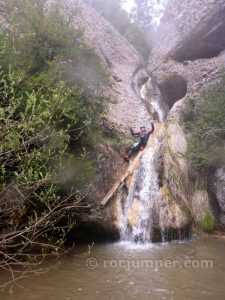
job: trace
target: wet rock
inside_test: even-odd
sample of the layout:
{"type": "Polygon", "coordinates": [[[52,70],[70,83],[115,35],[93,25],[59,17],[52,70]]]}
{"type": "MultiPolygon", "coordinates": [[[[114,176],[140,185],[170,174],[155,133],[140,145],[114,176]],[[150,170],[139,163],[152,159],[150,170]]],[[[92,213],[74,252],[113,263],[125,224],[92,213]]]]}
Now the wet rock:
{"type": "Polygon", "coordinates": [[[190,219],[186,211],[182,207],[178,205],[176,201],[173,197],[168,188],[165,184],[161,189],[160,191],[160,195],[161,195],[159,199],[157,199],[157,204],[159,208],[159,221],[160,227],[166,229],[175,228],[179,229],[190,225],[190,219]]]}
{"type": "Polygon", "coordinates": [[[225,168],[224,166],[220,168],[216,171],[215,177],[214,175],[214,180],[213,184],[215,189],[215,193],[220,207],[223,214],[224,212],[225,214],[225,168]]]}
{"type": "Polygon", "coordinates": [[[132,205],[128,213],[128,223],[130,227],[131,225],[131,227],[137,224],[138,220],[138,217],[140,209],[140,204],[141,206],[140,200],[139,202],[137,198],[133,198],[135,199],[133,200],[132,205]]]}

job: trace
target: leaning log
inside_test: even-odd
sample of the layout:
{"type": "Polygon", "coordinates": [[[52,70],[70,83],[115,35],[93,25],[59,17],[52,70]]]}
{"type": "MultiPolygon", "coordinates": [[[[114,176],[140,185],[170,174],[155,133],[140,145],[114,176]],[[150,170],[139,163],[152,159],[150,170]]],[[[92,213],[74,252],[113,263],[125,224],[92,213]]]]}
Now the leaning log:
{"type": "Polygon", "coordinates": [[[151,142],[151,135],[150,137],[144,151],[140,151],[136,156],[130,163],[128,168],[126,172],[121,178],[121,179],[117,181],[113,187],[109,192],[104,198],[101,202],[101,206],[105,206],[110,201],[117,191],[121,185],[122,184],[123,184],[128,177],[131,176],[136,168],[137,164],[139,161],[141,157],[145,151],[149,146],[151,142]]]}

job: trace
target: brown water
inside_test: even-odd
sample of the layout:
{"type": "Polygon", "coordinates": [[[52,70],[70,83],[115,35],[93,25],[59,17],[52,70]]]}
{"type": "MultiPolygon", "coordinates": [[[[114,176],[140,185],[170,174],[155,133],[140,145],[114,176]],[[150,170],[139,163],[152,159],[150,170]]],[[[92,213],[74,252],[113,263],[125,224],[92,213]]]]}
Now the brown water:
{"type": "MultiPolygon", "coordinates": [[[[188,300],[198,300],[205,299],[221,300],[225,299],[225,241],[212,239],[200,239],[189,242],[179,243],[174,243],[140,246],[128,243],[103,244],[95,245],[90,254],[83,257],[69,257],[63,261],[57,269],[41,276],[25,279],[20,282],[21,287],[15,287],[11,296],[7,291],[0,295],[0,300],[72,300],[81,299],[90,300],[94,299],[103,300],[143,299],[188,300]],[[205,259],[209,260],[207,268],[204,261],[205,259]],[[95,267],[95,263],[99,264],[95,267]]],[[[83,246],[76,247],[77,251],[83,253],[88,249],[83,246]]]]}

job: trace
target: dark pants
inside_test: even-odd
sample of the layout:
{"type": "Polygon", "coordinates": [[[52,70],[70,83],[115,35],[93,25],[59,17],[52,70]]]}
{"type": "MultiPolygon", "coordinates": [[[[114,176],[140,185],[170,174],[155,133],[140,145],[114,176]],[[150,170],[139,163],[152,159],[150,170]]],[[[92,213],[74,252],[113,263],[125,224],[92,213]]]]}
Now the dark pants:
{"type": "Polygon", "coordinates": [[[128,157],[130,158],[131,156],[139,151],[142,145],[144,146],[145,145],[140,142],[137,142],[133,144],[130,149],[128,153],[128,157]]]}

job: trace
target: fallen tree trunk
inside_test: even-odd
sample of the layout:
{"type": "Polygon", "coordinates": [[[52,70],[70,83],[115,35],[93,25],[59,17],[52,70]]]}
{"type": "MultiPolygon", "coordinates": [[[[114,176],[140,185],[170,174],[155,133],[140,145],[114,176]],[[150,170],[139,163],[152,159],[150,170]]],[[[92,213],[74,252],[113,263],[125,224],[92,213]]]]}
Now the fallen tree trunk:
{"type": "Polygon", "coordinates": [[[117,181],[113,187],[109,192],[104,198],[101,202],[101,206],[106,206],[115,194],[121,185],[122,184],[123,184],[128,177],[132,175],[136,167],[136,166],[140,159],[143,154],[149,146],[153,143],[154,143],[153,137],[159,137],[163,134],[164,126],[158,124],[155,126],[155,130],[153,134],[153,135],[150,136],[147,144],[144,151],[140,151],[134,159],[130,164],[127,171],[126,172],[121,178],[119,181],[117,181]]]}
{"type": "Polygon", "coordinates": [[[139,161],[141,157],[145,151],[149,146],[151,142],[151,135],[148,141],[148,142],[144,151],[140,151],[136,156],[132,162],[130,164],[127,171],[126,172],[121,178],[119,181],[117,181],[113,187],[109,192],[104,198],[101,202],[101,206],[105,206],[109,202],[121,185],[122,184],[123,184],[128,177],[132,175],[135,169],[137,164],[139,161]]]}

